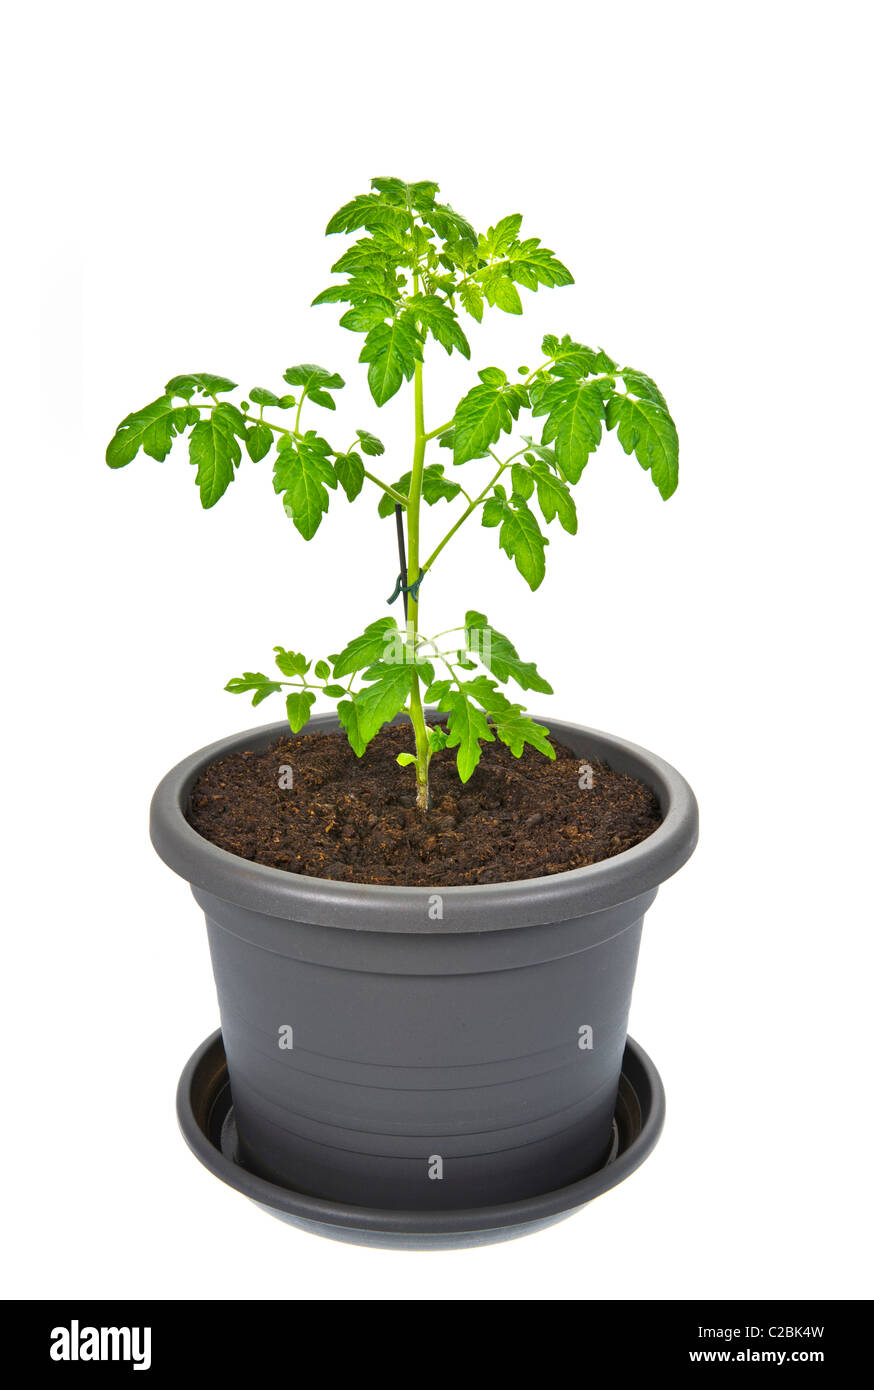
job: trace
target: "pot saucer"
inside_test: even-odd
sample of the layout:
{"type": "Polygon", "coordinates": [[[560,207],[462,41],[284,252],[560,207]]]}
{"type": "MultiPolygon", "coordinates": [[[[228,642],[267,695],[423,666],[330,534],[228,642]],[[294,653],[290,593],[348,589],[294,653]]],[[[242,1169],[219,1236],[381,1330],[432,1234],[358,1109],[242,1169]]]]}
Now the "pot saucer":
{"type": "Polygon", "coordinates": [[[196,1049],[181,1075],[177,1093],[177,1113],[184,1138],[197,1158],[217,1177],[278,1219],[308,1232],[339,1241],[372,1247],[423,1250],[470,1248],[505,1241],[541,1230],[574,1214],[593,1199],[616,1186],[644,1162],[658,1141],[664,1121],[665,1099],[661,1079],[652,1061],[638,1044],[627,1038],[614,1120],[611,1153],[601,1168],[569,1185],[514,1202],[463,1210],[433,1211],[380,1210],[334,1202],[267,1181],[242,1165],[238,1158],[236,1125],[221,1030],[217,1030],[196,1049]]]}

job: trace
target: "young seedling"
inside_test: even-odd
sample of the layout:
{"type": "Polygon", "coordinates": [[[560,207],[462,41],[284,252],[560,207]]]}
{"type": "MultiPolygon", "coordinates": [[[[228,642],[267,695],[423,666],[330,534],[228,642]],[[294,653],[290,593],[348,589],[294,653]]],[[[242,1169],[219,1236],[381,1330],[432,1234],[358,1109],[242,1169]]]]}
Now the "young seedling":
{"type": "Polygon", "coordinates": [[[435,749],[455,748],[459,777],[467,782],[479,762],[482,744],[499,738],[518,758],[527,744],[554,758],[547,730],[499,688],[511,680],[522,690],[552,694],[550,685],[481,612],[469,610],[459,626],[427,638],[421,627],[421,587],[460,527],[477,514],[533,590],[544,580],[546,539],[538,516],[575,534],[578,521],[572,490],[606,429],[615,429],[624,452],[635,456],[666,500],[678,481],[678,438],[666,401],[652,378],[566,336],[546,335],[537,367],[508,371],[488,365],[445,423],[429,429],[424,409],[424,360],[427,341],[471,357],[460,313],[480,323],[486,308],[521,314],[520,292],[573,284],[571,272],[535,237],[521,236],[522,215],[510,214],[480,235],[453,207],[438,201],[438,184],[379,177],[331,218],[327,234],[360,234],[331,268],[340,278],[312,302],[344,305],[340,325],[365,337],[359,360],[366,364],[371,395],[379,408],[412,381],[414,425],[410,468],[389,484],[371,470],[384,448],[376,434],[358,428],[345,448],[336,448],[302,417],[305,406],[333,412],[342,377],[314,364],[296,365],[283,373],[290,393],[255,386],[237,405],[227,397],[237,386],[227,377],[204,373],[175,376],[156,400],[123,419],[106,451],[110,468],[126,466],[140,451],[164,460],[176,437],[186,433],[202,506],[212,508],[232,483],[244,449],[255,464],[272,455],[273,485],[300,536],[312,540],[338,487],[354,502],[368,482],[380,492],[379,516],[396,518],[401,570],[390,603],[403,594],[405,625],[381,616],[335,654],[315,661],[278,645],[274,650],[278,677],[250,670],[228,682],[227,691],[251,694],[253,705],[284,691],[289,725],[295,733],[306,725],[318,694],[333,699],[350,744],[359,757],[383,725],[405,710],[413,727],[415,748],[397,760],[415,768],[418,807],[427,810],[429,762],[435,749]],[[422,545],[421,507],[457,503],[458,515],[429,553],[422,545]],[[543,422],[538,439],[519,422],[528,414],[543,422]],[[446,719],[427,724],[424,701],[437,707],[446,719]],[[432,458],[435,447],[447,451],[452,470],[432,458]],[[518,440],[495,448],[505,434],[518,440]]]}

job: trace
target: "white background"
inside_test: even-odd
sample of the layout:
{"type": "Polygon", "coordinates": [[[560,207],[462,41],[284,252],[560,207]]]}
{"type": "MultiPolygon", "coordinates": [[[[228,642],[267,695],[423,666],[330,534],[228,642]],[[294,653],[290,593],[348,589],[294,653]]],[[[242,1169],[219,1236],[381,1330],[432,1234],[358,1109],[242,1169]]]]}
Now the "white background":
{"type": "Polygon", "coordinates": [[[871,1295],[863,1254],[870,1211],[870,685],[868,681],[871,485],[870,7],[853,3],[457,4],[85,3],[31,5],[26,28],[6,37],[14,90],[3,126],[15,139],[7,209],[8,427],[4,465],[6,718],[2,757],[6,838],[3,965],[4,1273],[9,1295],[479,1300],[871,1295]],[[311,359],[345,374],[337,420],[374,429],[389,442],[393,477],[408,465],[409,395],[375,410],[355,359],[362,340],[337,328],[335,309],[308,310],[342,244],[322,237],[329,214],[377,174],[440,180],[444,196],[481,227],[514,210],[574,270],[576,286],[527,296],[521,320],[494,312],[472,335],[474,364],[434,357],[426,397],[429,426],[441,423],[482,365],[532,363],[543,331],[569,332],[652,374],[668,396],[681,435],[681,488],[667,506],[611,435],[579,485],[580,535],[552,531],[546,583],[531,595],[491,533],[470,526],[422,593],[432,629],[451,625],[469,604],[484,609],[551,678],[557,694],[537,709],[617,732],[656,750],[686,774],[701,800],[701,847],[648,914],[630,1027],[663,1072],[670,1110],[661,1145],[633,1178],[563,1226],[505,1247],[428,1256],[344,1248],[282,1227],[209,1176],[187,1152],[174,1123],[174,1087],[184,1060],[218,1021],[204,930],[188,890],[154,856],[145,833],[149,793],[162,774],[190,750],[272,714],[222,693],[228,676],[266,663],[274,643],[326,652],[381,614],[396,571],[391,530],[370,501],[338,502],[309,547],[287,522],[264,469],[246,462],[221,505],[203,513],[184,452],[109,473],[102,452],[119,418],[157,395],[170,374],[205,369],[276,387],[288,364],[311,359]]]}

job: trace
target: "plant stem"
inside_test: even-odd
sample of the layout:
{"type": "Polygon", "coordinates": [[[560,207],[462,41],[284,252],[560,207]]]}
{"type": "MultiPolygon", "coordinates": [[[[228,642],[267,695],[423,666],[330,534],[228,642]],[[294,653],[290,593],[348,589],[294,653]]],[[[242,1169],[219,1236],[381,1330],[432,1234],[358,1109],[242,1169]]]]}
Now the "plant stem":
{"type": "Polygon", "coordinates": [[[405,507],[409,499],[394,488],[388,485],[383,482],[371,472],[365,469],[364,476],[380,488],[397,503],[405,507]]]}
{"type": "Polygon", "coordinates": [[[428,432],[425,436],[426,442],[430,441],[439,436],[445,434],[448,429],[452,427],[453,422],[451,419],[448,423],[435,430],[428,432]]]}
{"type": "Polygon", "coordinates": [[[448,542],[481,502],[483,502],[492,488],[508,465],[503,463],[482,491],[468,506],[462,514],[449,530],[429,557],[422,568],[427,573],[440,553],[448,542]]]}
{"type": "MultiPolygon", "coordinates": [[[[426,434],[424,426],[423,363],[417,360],[414,372],[414,393],[415,427],[413,462],[406,515],[407,521],[407,585],[414,585],[419,576],[419,531],[422,484],[426,446],[426,434]]],[[[422,811],[427,810],[429,805],[428,771],[430,756],[428,732],[423,709],[418,671],[413,664],[410,700],[410,715],[415,734],[416,758],[417,807],[422,811]]],[[[411,662],[415,662],[418,627],[418,599],[411,592],[408,596],[407,633],[407,646],[411,662]]]]}
{"type": "MultiPolygon", "coordinates": [[[[502,462],[490,447],[489,452],[499,466],[497,473],[493,476],[482,491],[473,500],[468,497],[469,505],[443,538],[422,567],[426,574],[444,547],[477,507],[487,499],[489,493],[504,471],[511,467],[514,460],[527,451],[527,444],[509,457],[506,461],[502,462]]],[[[469,496],[465,491],[464,495],[469,496]]]]}

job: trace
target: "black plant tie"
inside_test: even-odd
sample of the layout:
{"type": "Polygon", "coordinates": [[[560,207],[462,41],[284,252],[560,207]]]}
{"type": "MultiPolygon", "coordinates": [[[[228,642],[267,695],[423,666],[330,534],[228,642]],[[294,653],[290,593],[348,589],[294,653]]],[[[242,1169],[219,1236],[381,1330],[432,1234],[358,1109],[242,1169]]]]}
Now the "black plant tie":
{"type": "Polygon", "coordinates": [[[413,601],[418,603],[418,594],[425,572],[421,568],[418,578],[411,584],[405,584],[404,579],[407,573],[407,566],[405,548],[403,524],[403,507],[399,504],[395,504],[396,525],[399,559],[401,568],[393,592],[386,602],[391,605],[398,597],[402,593],[404,597],[404,614],[406,623],[408,612],[408,596],[412,595],[413,601]]]}

